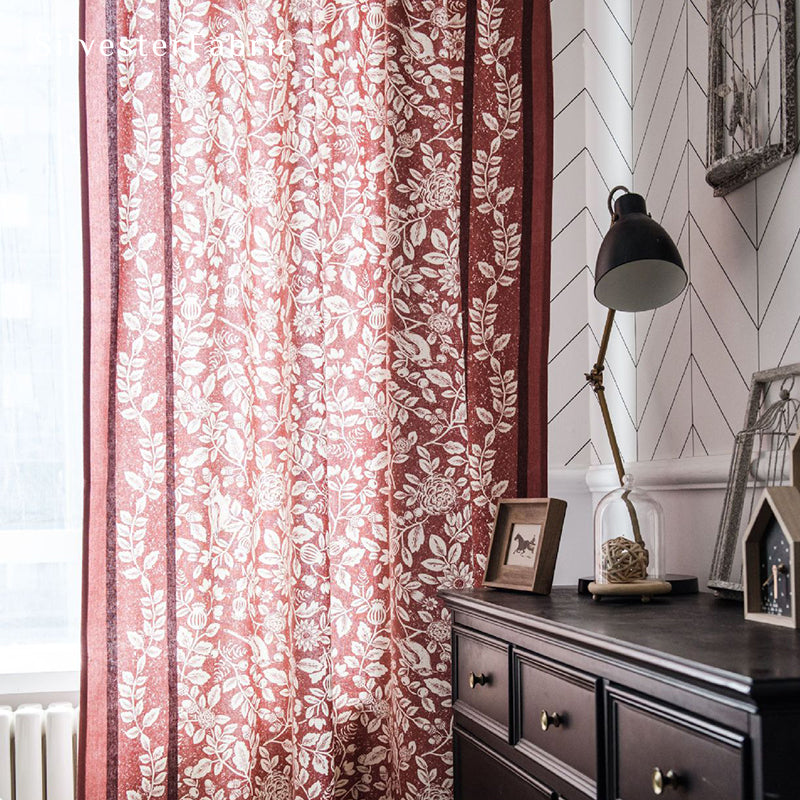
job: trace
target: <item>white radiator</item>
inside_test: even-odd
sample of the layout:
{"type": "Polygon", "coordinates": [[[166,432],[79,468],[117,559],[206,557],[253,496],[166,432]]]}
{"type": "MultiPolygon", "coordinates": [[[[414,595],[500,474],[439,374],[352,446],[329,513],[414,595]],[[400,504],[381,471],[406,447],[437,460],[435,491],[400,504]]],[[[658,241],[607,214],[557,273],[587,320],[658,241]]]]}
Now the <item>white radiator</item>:
{"type": "Polygon", "coordinates": [[[77,742],[77,711],[69,703],[52,704],[44,711],[40,705],[22,705],[14,711],[7,707],[0,707],[0,800],[75,800],[75,786],[77,742]]]}

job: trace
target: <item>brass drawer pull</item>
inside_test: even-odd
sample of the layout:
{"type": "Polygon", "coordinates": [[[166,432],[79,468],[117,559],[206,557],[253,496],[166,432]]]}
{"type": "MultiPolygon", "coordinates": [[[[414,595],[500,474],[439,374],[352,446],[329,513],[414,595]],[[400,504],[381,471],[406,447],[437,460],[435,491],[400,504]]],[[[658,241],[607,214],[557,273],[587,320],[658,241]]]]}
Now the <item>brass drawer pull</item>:
{"type": "Polygon", "coordinates": [[[488,676],[484,675],[483,673],[475,674],[474,672],[470,672],[468,681],[471,689],[477,688],[475,686],[480,686],[488,684],[489,680],[488,676]]]}
{"type": "Polygon", "coordinates": [[[563,718],[559,713],[549,714],[546,710],[542,710],[540,718],[542,731],[546,731],[551,727],[558,727],[562,724],[563,718]]]}
{"type": "Polygon", "coordinates": [[[669,770],[665,773],[658,767],[654,767],[652,775],[652,787],[654,795],[661,795],[666,788],[677,789],[680,783],[679,776],[673,770],[669,770]]]}

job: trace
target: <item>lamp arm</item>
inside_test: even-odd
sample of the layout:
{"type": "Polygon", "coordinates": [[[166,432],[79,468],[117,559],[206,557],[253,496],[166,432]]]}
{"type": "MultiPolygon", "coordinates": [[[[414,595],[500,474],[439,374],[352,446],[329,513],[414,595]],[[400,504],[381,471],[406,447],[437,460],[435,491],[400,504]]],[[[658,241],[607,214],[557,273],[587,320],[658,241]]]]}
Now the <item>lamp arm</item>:
{"type": "MultiPolygon", "coordinates": [[[[585,375],[587,382],[591,385],[599,404],[611,451],[620,484],[620,486],[624,486],[624,466],[605,395],[603,380],[604,363],[615,316],[615,309],[609,309],[601,341],[597,360],[591,372],[585,375]]],[[[622,498],[628,509],[631,519],[634,537],[637,542],[643,545],[638,518],[635,509],[625,493],[622,498]]]]}
{"type": "Polygon", "coordinates": [[[603,380],[604,363],[615,316],[615,309],[609,309],[602,336],[597,360],[593,367],[591,372],[586,374],[586,380],[591,385],[600,406],[601,412],[621,487],[623,485],[624,467],[605,396],[603,380]]]}
{"type": "Polygon", "coordinates": [[[603,388],[595,389],[596,396],[601,412],[619,481],[622,487],[625,472],[617,440],[615,434],[603,388]]]}
{"type": "Polygon", "coordinates": [[[596,364],[593,368],[601,372],[604,370],[604,364],[611,333],[613,328],[613,324],[615,317],[616,309],[609,309],[606,320],[602,336],[596,364]]]}

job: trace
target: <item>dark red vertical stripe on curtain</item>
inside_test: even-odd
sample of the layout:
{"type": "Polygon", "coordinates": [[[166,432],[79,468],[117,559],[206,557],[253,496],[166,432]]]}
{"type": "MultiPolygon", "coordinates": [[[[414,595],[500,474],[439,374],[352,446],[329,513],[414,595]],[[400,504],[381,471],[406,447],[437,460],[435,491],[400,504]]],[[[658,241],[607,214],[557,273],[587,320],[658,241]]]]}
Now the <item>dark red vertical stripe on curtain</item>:
{"type": "Polygon", "coordinates": [[[547,497],[547,455],[548,377],[553,160],[553,93],[550,0],[525,0],[522,38],[523,56],[522,72],[523,84],[523,238],[521,263],[520,316],[520,438],[518,454],[518,491],[521,495],[547,497]]]}
{"type": "MultiPolygon", "coordinates": [[[[118,572],[116,568],[117,478],[116,452],[117,448],[116,385],[119,320],[120,255],[119,206],[119,154],[118,83],[116,58],[107,58],[105,80],[108,103],[105,124],[108,147],[106,154],[108,171],[107,194],[108,209],[109,261],[92,269],[92,274],[108,268],[109,280],[107,297],[92,294],[92,306],[108,304],[108,326],[106,330],[96,329],[96,344],[108,348],[108,360],[106,367],[107,428],[105,438],[91,442],[107,465],[105,524],[103,528],[107,565],[115,565],[105,571],[105,605],[106,639],[105,646],[107,669],[105,688],[106,736],[106,757],[105,770],[106,792],[109,797],[118,797],[119,732],[118,705],[118,616],[117,594],[118,572]]],[[[105,8],[106,40],[115,43],[119,41],[116,0],[110,0],[105,8]]],[[[98,376],[93,388],[98,388],[103,380],[98,376]]]]}
{"type": "Polygon", "coordinates": [[[508,4],[469,3],[466,31],[460,258],[473,496],[473,523],[476,539],[477,572],[488,538],[495,502],[502,497],[547,495],[547,369],[549,338],[550,258],[553,160],[552,151],[553,90],[549,0],[522,0],[508,4]]]}
{"type": "Polygon", "coordinates": [[[161,62],[160,88],[161,96],[161,118],[163,129],[162,166],[163,202],[163,251],[166,330],[164,360],[165,388],[166,467],[165,476],[166,517],[166,585],[167,607],[166,632],[168,659],[168,672],[167,677],[169,702],[168,714],[167,775],[166,799],[178,800],[179,752],[178,732],[179,722],[178,704],[177,617],[177,546],[175,456],[175,360],[173,332],[174,286],[174,268],[172,206],[173,198],[172,190],[171,67],[170,0],[160,0],[160,40],[165,43],[165,53],[161,62]]]}

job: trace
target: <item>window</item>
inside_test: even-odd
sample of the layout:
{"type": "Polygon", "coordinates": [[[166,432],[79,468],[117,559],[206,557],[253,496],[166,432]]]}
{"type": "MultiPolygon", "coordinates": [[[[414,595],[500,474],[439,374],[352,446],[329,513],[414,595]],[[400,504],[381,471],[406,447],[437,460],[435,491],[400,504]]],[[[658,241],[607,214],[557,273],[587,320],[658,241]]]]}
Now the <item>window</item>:
{"type": "Polygon", "coordinates": [[[0,45],[0,321],[0,673],[77,670],[79,654],[80,556],[82,502],[82,264],[78,81],[78,3],[63,0],[34,0],[4,4],[0,45]]]}

